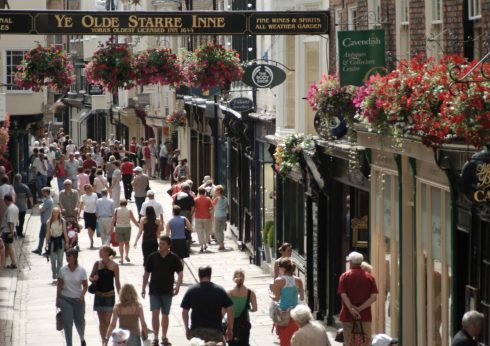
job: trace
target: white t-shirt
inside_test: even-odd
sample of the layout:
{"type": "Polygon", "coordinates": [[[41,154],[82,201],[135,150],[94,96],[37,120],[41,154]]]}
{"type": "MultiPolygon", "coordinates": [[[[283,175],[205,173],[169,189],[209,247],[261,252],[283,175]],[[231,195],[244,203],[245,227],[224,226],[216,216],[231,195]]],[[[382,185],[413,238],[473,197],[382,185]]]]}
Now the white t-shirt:
{"type": "Polygon", "coordinates": [[[106,188],[107,184],[107,180],[104,176],[100,175],[99,175],[95,177],[94,182],[94,186],[95,190],[97,193],[101,193],[102,190],[106,188]]]}
{"type": "Polygon", "coordinates": [[[96,213],[96,203],[98,198],[96,194],[94,193],[90,194],[92,195],[88,195],[86,194],[82,195],[81,200],[83,202],[84,206],[84,212],[91,213],[96,213]]]}
{"type": "Polygon", "coordinates": [[[82,281],[87,280],[87,274],[84,268],[79,265],[76,268],[73,272],[69,269],[68,265],[66,265],[61,268],[58,276],[62,279],[64,284],[60,295],[71,298],[80,298],[82,291],[82,281]]]}
{"type": "Polygon", "coordinates": [[[155,213],[158,220],[161,214],[163,217],[163,208],[161,204],[162,203],[160,203],[154,199],[149,199],[143,203],[141,208],[140,213],[141,216],[145,216],[146,212],[146,208],[149,206],[151,206],[155,209],[155,213]]]}

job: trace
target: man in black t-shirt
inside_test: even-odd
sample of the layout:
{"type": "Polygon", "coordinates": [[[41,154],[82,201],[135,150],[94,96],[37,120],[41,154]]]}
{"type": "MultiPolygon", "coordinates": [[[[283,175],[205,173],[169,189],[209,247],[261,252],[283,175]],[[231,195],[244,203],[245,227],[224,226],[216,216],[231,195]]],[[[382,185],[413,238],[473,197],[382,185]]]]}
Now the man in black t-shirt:
{"type": "Polygon", "coordinates": [[[199,283],[189,288],[185,294],[181,303],[182,315],[187,337],[189,340],[194,337],[199,338],[207,342],[223,342],[222,325],[222,308],[226,309],[227,317],[227,321],[226,340],[231,340],[233,337],[233,324],[234,320],[233,309],[233,303],[230,298],[222,287],[211,282],[211,276],[212,270],[210,266],[203,266],[199,268],[199,283]],[[189,329],[189,310],[191,310],[191,325],[189,329]]]}
{"type": "Polygon", "coordinates": [[[167,236],[161,236],[159,243],[159,250],[149,255],[148,259],[145,265],[145,272],[143,277],[142,296],[144,298],[146,294],[146,287],[151,273],[151,278],[149,287],[150,305],[150,309],[152,313],[152,325],[156,342],[158,345],[158,338],[160,323],[159,318],[160,310],[162,315],[161,325],[162,331],[162,344],[165,346],[170,344],[167,338],[167,334],[169,323],[169,314],[173,296],[178,294],[183,278],[183,266],[181,260],[177,255],[170,251],[171,239],[167,236]],[[178,273],[178,279],[174,288],[174,274],[178,273]]]}

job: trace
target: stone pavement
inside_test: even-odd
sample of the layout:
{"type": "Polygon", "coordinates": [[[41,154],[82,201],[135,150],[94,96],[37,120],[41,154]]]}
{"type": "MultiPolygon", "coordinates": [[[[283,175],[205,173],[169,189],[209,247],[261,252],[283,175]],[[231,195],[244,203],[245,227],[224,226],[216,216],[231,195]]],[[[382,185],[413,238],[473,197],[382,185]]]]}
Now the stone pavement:
{"type": "MultiPolygon", "coordinates": [[[[0,346],[49,345],[65,345],[63,334],[55,330],[55,304],[56,286],[51,279],[50,265],[45,258],[31,253],[32,249],[37,245],[40,223],[39,212],[36,206],[31,215],[26,215],[26,238],[16,240],[17,256],[20,257],[18,270],[6,269],[0,272],[0,346]]],[[[197,270],[201,265],[210,264],[213,269],[212,281],[228,289],[233,287],[232,274],[235,269],[242,268],[246,273],[246,285],[256,292],[258,300],[258,311],[251,314],[252,326],[250,345],[279,345],[277,337],[271,333],[272,324],[268,314],[269,301],[268,288],[271,281],[271,275],[260,268],[249,263],[249,256],[239,250],[229,231],[226,241],[226,251],[217,251],[217,245],[210,246],[207,253],[201,254],[197,245],[193,246],[193,252],[186,262],[184,270],[184,282],[178,295],[174,297],[170,315],[169,340],[176,346],[188,345],[181,316],[180,302],[187,287],[197,282],[197,270]]],[[[129,282],[135,285],[137,292],[141,291],[143,269],[141,248],[136,249],[131,247],[130,255],[131,263],[120,266],[120,275],[121,285],[129,282]]],[[[93,310],[93,295],[86,293],[86,328],[85,337],[88,345],[101,345],[98,329],[97,315],[93,310]]],[[[79,262],[89,274],[94,262],[98,259],[98,250],[89,250],[89,241],[86,231],[81,231],[79,238],[81,252],[79,256],[79,262]]],[[[156,199],[164,204],[165,219],[171,216],[171,200],[166,191],[169,187],[167,181],[151,180],[150,185],[156,193],[156,199]]],[[[148,298],[144,299],[140,298],[145,310],[145,318],[150,329],[151,321],[148,298]]],[[[79,345],[79,339],[74,327],[73,334],[73,345],[79,345]]],[[[133,226],[131,238],[133,244],[138,230],[133,226]]],[[[338,344],[333,342],[334,330],[328,330],[332,345],[338,344]]],[[[134,202],[128,205],[136,211],[134,202]]],[[[96,240],[95,244],[100,246],[100,240],[96,240]]]]}

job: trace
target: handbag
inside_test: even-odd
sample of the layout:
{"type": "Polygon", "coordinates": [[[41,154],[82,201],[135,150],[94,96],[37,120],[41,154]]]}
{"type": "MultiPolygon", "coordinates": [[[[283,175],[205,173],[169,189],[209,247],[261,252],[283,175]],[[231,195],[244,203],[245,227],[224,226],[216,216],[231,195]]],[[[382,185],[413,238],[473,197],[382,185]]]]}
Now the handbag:
{"type": "Polygon", "coordinates": [[[290,311],[288,310],[283,311],[280,307],[278,302],[274,301],[272,301],[269,308],[269,314],[272,320],[276,326],[280,326],[283,327],[288,325],[290,321],[290,311]]]}
{"type": "Polygon", "coordinates": [[[192,239],[192,231],[191,231],[187,229],[185,229],[185,234],[186,240],[191,241],[192,239]]]}
{"type": "Polygon", "coordinates": [[[100,232],[100,227],[98,219],[96,222],[96,236],[100,238],[101,237],[100,232]]]}
{"type": "Polygon", "coordinates": [[[337,342],[343,343],[344,341],[344,337],[343,328],[341,328],[337,330],[336,335],[334,340],[337,342]]]}
{"type": "Polygon", "coordinates": [[[56,330],[58,331],[62,331],[64,329],[63,326],[63,322],[62,313],[60,309],[59,308],[56,314],[56,330]]]}
{"type": "Polygon", "coordinates": [[[96,284],[97,283],[93,282],[88,286],[88,292],[92,294],[95,294],[96,292],[96,284]]]}
{"type": "Polygon", "coordinates": [[[114,247],[118,247],[119,245],[119,243],[116,238],[116,234],[117,233],[113,232],[111,234],[111,245],[114,247]]]}
{"type": "Polygon", "coordinates": [[[368,340],[368,335],[365,334],[363,329],[362,322],[363,321],[354,320],[353,322],[351,338],[349,345],[352,346],[364,346],[368,340]]]}

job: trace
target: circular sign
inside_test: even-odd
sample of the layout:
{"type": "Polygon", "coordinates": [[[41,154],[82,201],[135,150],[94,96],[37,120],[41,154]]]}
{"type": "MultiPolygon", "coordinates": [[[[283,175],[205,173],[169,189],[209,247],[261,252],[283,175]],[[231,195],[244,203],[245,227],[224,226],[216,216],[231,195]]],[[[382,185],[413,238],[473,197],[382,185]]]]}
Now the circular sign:
{"type": "Polygon", "coordinates": [[[250,110],[254,108],[254,105],[253,100],[243,97],[239,97],[232,99],[229,104],[229,107],[234,110],[238,112],[245,112],[250,110]]]}
{"type": "Polygon", "coordinates": [[[262,65],[255,68],[252,73],[252,80],[257,87],[260,88],[267,88],[271,85],[274,78],[274,74],[272,70],[272,69],[265,65],[262,65]]]}

